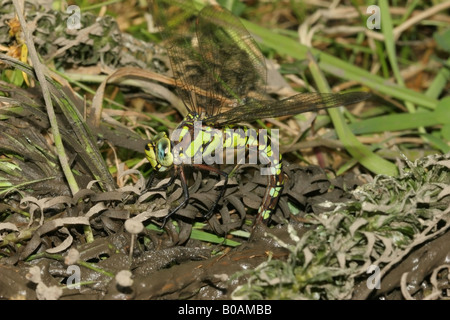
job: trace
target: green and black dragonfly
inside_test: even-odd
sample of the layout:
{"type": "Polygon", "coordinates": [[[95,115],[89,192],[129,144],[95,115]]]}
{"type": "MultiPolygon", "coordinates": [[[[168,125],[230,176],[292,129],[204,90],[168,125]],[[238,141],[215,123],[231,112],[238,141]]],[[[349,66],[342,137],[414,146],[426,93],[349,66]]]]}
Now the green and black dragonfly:
{"type": "Polygon", "coordinates": [[[177,88],[177,93],[187,108],[188,114],[169,138],[165,133],[158,133],[145,148],[145,154],[155,171],[163,172],[173,168],[174,172],[167,186],[179,175],[184,194],[184,200],[164,218],[163,226],[170,216],[187,204],[189,194],[183,166],[189,165],[204,170],[209,170],[224,177],[224,184],[215,205],[205,215],[206,220],[210,217],[225,190],[228,178],[226,173],[206,163],[202,159],[214,157],[224,148],[234,148],[248,150],[252,148],[257,150],[263,163],[267,164],[270,168],[267,188],[256,218],[255,223],[268,223],[271,213],[275,210],[283,185],[284,177],[281,158],[273,141],[267,136],[242,126],[238,127],[232,125],[241,122],[250,122],[259,119],[284,116],[357,103],[368,98],[370,94],[362,92],[356,92],[343,94],[329,93],[302,93],[281,101],[269,100],[265,94],[267,71],[264,57],[255,41],[237,17],[223,7],[210,5],[198,12],[191,1],[179,0],[158,0],[153,2],[153,16],[161,27],[177,88]]]}

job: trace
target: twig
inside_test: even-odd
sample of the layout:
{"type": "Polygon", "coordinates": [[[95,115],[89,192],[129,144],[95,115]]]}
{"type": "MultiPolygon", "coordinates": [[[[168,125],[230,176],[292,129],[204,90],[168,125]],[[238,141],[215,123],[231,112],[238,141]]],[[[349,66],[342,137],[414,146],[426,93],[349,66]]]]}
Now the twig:
{"type": "Polygon", "coordinates": [[[48,116],[51,127],[55,145],[61,165],[63,171],[70,187],[72,194],[76,194],[79,190],[78,186],[70,168],[67,157],[59,130],[58,124],[52,102],[51,96],[42,66],[40,62],[35,48],[34,43],[22,12],[22,8],[19,3],[19,0],[13,0],[13,3],[24,34],[25,42],[28,48],[30,58],[32,62],[38,80],[42,89],[43,96],[45,103],[48,116]]]}

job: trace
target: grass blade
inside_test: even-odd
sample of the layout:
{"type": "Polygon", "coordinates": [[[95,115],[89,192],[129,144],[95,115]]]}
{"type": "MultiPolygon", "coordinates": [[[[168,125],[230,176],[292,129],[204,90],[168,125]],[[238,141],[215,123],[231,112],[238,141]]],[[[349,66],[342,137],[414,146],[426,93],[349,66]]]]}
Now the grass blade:
{"type": "MultiPolygon", "coordinates": [[[[362,165],[371,171],[380,174],[395,176],[398,174],[397,167],[392,163],[380,157],[374,153],[367,147],[360,142],[358,140],[354,135],[345,121],[342,113],[337,109],[329,109],[328,112],[331,118],[339,139],[344,145],[347,151],[362,165]]],[[[329,92],[330,90],[328,84],[321,73],[316,63],[310,63],[310,69],[318,88],[322,92],[329,92]]]]}
{"type": "Polygon", "coordinates": [[[285,54],[300,60],[306,60],[308,49],[315,56],[319,57],[318,65],[322,71],[332,74],[342,79],[357,81],[376,91],[405,101],[409,101],[430,109],[435,109],[438,100],[418,92],[405,88],[364,70],[314,48],[309,48],[287,37],[277,34],[272,31],[247,21],[242,21],[246,28],[255,36],[256,40],[269,47],[277,50],[278,54],[285,54]]]}

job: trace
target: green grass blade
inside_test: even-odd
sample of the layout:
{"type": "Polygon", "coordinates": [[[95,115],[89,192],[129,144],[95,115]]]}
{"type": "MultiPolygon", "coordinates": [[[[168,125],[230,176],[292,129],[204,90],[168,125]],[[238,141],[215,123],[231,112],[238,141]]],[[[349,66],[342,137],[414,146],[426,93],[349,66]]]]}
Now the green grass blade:
{"type": "Polygon", "coordinates": [[[440,125],[450,124],[450,110],[447,105],[450,105],[450,97],[447,97],[439,101],[436,110],[431,112],[427,111],[409,114],[394,114],[375,117],[357,122],[351,123],[349,126],[354,134],[360,135],[363,134],[377,133],[389,131],[397,131],[417,129],[419,127],[426,127],[440,125]]]}
{"type": "Polygon", "coordinates": [[[430,134],[424,134],[424,135],[427,140],[444,154],[450,152],[450,148],[447,143],[447,142],[434,136],[430,134]]]}
{"type": "Polygon", "coordinates": [[[225,237],[220,237],[214,234],[209,233],[204,231],[193,228],[191,232],[191,237],[189,238],[212,243],[220,244],[233,247],[239,246],[240,244],[239,242],[224,238],[225,237]]]}
{"type": "Polygon", "coordinates": [[[318,65],[322,71],[332,74],[342,79],[356,81],[365,85],[374,90],[401,100],[409,101],[430,109],[435,109],[438,100],[420,93],[401,86],[348,63],[316,49],[307,47],[287,37],[277,34],[272,31],[247,21],[242,21],[247,29],[254,35],[256,40],[271,48],[276,49],[279,54],[286,54],[296,59],[303,60],[307,59],[307,51],[310,50],[313,55],[319,57],[318,65]]]}
{"type": "MultiPolygon", "coordinates": [[[[337,134],[347,151],[362,165],[374,173],[395,176],[398,174],[397,167],[392,163],[380,157],[374,153],[367,147],[360,142],[358,140],[352,132],[344,119],[343,115],[339,109],[329,109],[328,112],[331,118],[337,134]]],[[[321,92],[329,92],[330,90],[328,84],[322,75],[316,63],[310,63],[310,69],[317,86],[321,92]]]]}
{"type": "Polygon", "coordinates": [[[109,191],[114,190],[114,181],[98,148],[96,144],[95,139],[85,121],[83,120],[81,115],[71,100],[60,87],[58,90],[59,85],[51,79],[52,87],[56,90],[52,90],[53,97],[58,103],[65,116],[69,122],[74,133],[77,138],[77,142],[81,145],[82,150],[86,155],[86,159],[90,169],[96,180],[99,180],[99,183],[105,191],[109,191]]]}
{"type": "MultiPolygon", "coordinates": [[[[438,98],[444,89],[445,90],[446,85],[450,82],[450,69],[446,68],[441,68],[432,82],[428,89],[426,90],[425,95],[432,98],[438,98]]],[[[446,63],[450,65],[450,59],[448,59],[446,63]]]]}
{"type": "MultiPolygon", "coordinates": [[[[405,87],[405,84],[398,65],[396,52],[395,48],[395,44],[396,40],[394,37],[394,32],[391,18],[389,10],[389,6],[386,0],[379,1],[382,25],[382,30],[384,37],[384,42],[386,50],[392,71],[397,82],[400,86],[405,87]]],[[[409,112],[412,113],[416,111],[414,106],[411,101],[406,101],[405,104],[409,112]]]]}
{"type": "Polygon", "coordinates": [[[450,111],[446,112],[444,111],[436,111],[430,112],[423,112],[407,114],[395,114],[376,117],[352,123],[349,126],[352,132],[357,135],[365,134],[378,133],[389,131],[397,131],[417,129],[419,127],[425,127],[446,124],[450,123],[450,111]]]}

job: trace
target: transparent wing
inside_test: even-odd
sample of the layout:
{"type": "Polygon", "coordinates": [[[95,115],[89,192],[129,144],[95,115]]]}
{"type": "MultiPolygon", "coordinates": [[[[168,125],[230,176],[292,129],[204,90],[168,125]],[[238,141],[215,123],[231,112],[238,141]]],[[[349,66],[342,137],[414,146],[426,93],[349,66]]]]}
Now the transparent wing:
{"type": "Polygon", "coordinates": [[[192,35],[195,34],[195,20],[197,13],[191,1],[178,0],[152,0],[153,9],[152,13],[156,24],[159,28],[164,41],[164,46],[166,49],[172,68],[173,76],[176,82],[177,89],[177,93],[185,104],[189,111],[195,111],[195,104],[191,94],[198,85],[202,77],[201,75],[207,71],[201,65],[194,63],[199,60],[199,53],[192,44],[192,35]]]}
{"type": "Polygon", "coordinates": [[[310,111],[318,111],[318,110],[353,104],[370,98],[371,94],[363,92],[351,92],[342,94],[336,93],[302,93],[280,101],[251,101],[246,104],[238,106],[233,109],[223,113],[204,119],[207,124],[211,123],[230,124],[244,121],[249,122],[259,119],[269,118],[292,115],[310,111]]]}
{"type": "Polygon", "coordinates": [[[194,111],[200,114],[204,112],[207,117],[219,114],[223,108],[227,110],[243,104],[250,91],[264,92],[266,81],[266,71],[265,60],[256,43],[237,17],[233,16],[231,12],[219,6],[207,6],[198,12],[191,1],[177,0],[156,0],[154,4],[154,15],[158,25],[162,27],[161,33],[165,41],[177,87],[177,92],[190,111],[194,111]]]}
{"type": "Polygon", "coordinates": [[[220,113],[223,106],[227,109],[243,104],[251,91],[259,92],[265,90],[267,74],[264,57],[255,41],[236,16],[227,10],[218,6],[207,6],[199,14],[197,26],[197,36],[204,61],[209,70],[209,96],[206,105],[212,106],[207,115],[215,115],[220,113]],[[216,100],[221,103],[215,104],[216,100]]]}
{"type": "Polygon", "coordinates": [[[281,101],[267,101],[248,98],[250,92],[262,93],[264,96],[266,81],[266,67],[264,58],[256,43],[237,17],[227,10],[218,6],[206,6],[199,13],[190,0],[155,0],[154,13],[157,22],[162,28],[163,35],[177,85],[177,92],[189,110],[204,115],[204,121],[210,124],[228,124],[246,121],[250,122],[258,119],[292,115],[305,112],[352,104],[369,98],[371,94],[359,92],[341,94],[333,93],[302,93],[281,101]]]}

